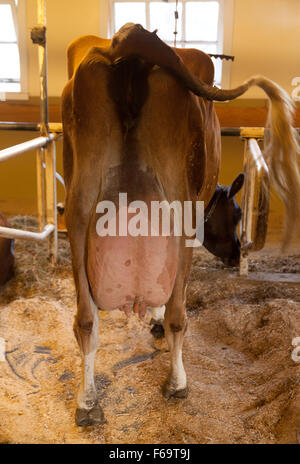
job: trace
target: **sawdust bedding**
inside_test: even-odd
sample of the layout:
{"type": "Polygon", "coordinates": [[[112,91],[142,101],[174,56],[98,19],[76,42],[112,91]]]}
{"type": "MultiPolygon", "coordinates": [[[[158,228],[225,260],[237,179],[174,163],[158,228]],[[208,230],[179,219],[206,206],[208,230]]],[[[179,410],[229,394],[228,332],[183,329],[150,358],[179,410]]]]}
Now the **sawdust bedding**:
{"type": "MultiPolygon", "coordinates": [[[[169,357],[165,340],[156,340],[150,335],[149,316],[142,322],[134,315],[128,319],[121,311],[100,312],[100,336],[95,371],[97,388],[107,423],[100,427],[77,428],[75,424],[76,393],[80,378],[80,357],[72,329],[76,305],[68,239],[63,234],[59,239],[59,256],[57,265],[53,268],[47,258],[47,244],[17,241],[15,247],[17,265],[14,278],[0,290],[0,335],[5,341],[6,350],[5,361],[0,363],[0,442],[5,443],[296,443],[300,420],[300,366],[291,359],[293,338],[300,336],[300,291],[298,282],[250,280],[238,278],[236,270],[226,269],[222,263],[203,250],[195,251],[187,301],[189,325],[184,344],[184,361],[188,377],[190,393],[187,399],[166,401],[159,392],[167,373],[169,357]]],[[[300,270],[300,256],[296,251],[283,258],[267,250],[253,256],[250,261],[250,272],[297,276],[300,270]]],[[[17,217],[11,220],[12,226],[35,229],[36,223],[32,217],[17,217]]]]}

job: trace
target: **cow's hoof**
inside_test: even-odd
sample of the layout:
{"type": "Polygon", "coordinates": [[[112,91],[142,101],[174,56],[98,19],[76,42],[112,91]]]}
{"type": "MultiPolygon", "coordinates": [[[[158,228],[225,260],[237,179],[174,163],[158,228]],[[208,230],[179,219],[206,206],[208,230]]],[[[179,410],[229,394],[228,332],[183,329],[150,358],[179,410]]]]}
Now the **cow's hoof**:
{"type": "Polygon", "coordinates": [[[102,408],[97,404],[90,410],[89,410],[77,408],[75,418],[76,425],[81,427],[95,425],[104,424],[105,422],[104,414],[102,408]]]}
{"type": "Polygon", "coordinates": [[[164,327],[160,324],[155,323],[151,329],[150,331],[154,338],[158,339],[163,338],[165,334],[164,329],[164,327]]]}
{"type": "Polygon", "coordinates": [[[163,396],[167,399],[174,398],[183,399],[187,397],[188,395],[188,387],[186,387],[183,389],[176,390],[176,388],[168,381],[163,385],[162,390],[163,396]]]}

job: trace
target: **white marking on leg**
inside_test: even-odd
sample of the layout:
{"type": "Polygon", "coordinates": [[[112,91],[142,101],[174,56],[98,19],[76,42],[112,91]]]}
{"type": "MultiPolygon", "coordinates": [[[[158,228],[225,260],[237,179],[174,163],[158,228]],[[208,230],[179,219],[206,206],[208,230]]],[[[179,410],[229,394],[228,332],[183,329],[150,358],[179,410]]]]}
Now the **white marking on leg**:
{"type": "Polygon", "coordinates": [[[154,322],[159,324],[163,325],[164,317],[166,308],[164,304],[163,306],[157,307],[152,307],[152,318],[154,322]]]}
{"type": "Polygon", "coordinates": [[[182,350],[183,338],[184,336],[182,332],[168,332],[167,339],[170,351],[171,357],[171,382],[174,386],[176,390],[181,390],[186,388],[187,384],[187,379],[186,374],[183,363],[182,356],[182,350]]]}
{"type": "Polygon", "coordinates": [[[91,409],[95,404],[97,396],[96,391],[94,380],[94,362],[95,356],[97,349],[87,355],[83,355],[82,372],[82,377],[77,399],[78,407],[82,409],[91,409]]]}
{"type": "Polygon", "coordinates": [[[185,371],[182,358],[182,349],[177,347],[173,351],[171,358],[171,363],[172,375],[176,380],[177,390],[180,390],[186,388],[187,382],[186,372],[185,371]]]}
{"type": "Polygon", "coordinates": [[[92,409],[97,401],[97,395],[94,380],[94,365],[95,355],[97,351],[98,341],[98,337],[99,319],[97,309],[91,297],[90,296],[90,301],[91,307],[93,311],[94,318],[92,331],[90,336],[91,338],[90,344],[93,349],[90,353],[86,354],[82,353],[82,374],[80,387],[77,398],[78,407],[82,409],[92,409]]]}

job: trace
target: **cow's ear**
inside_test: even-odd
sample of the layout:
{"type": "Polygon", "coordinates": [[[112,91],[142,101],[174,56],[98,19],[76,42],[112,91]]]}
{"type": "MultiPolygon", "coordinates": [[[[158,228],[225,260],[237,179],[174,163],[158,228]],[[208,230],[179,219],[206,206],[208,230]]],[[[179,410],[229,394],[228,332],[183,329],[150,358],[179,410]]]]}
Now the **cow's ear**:
{"type": "Polygon", "coordinates": [[[240,173],[233,182],[229,189],[228,196],[229,199],[234,197],[241,189],[244,183],[244,174],[242,173],[240,173]]]}

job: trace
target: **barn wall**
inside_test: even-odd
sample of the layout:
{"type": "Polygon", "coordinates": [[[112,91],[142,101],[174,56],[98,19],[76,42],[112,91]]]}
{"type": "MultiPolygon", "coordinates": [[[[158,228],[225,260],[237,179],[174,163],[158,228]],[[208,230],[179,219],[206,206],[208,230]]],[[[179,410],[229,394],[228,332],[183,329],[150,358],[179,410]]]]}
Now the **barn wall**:
{"type": "MultiPolygon", "coordinates": [[[[11,159],[4,162],[0,163],[0,211],[8,215],[27,214],[34,214],[37,212],[36,195],[36,157],[35,150],[31,150],[19,156],[11,159]]],[[[36,132],[30,132],[0,131],[0,150],[9,146],[24,142],[38,136],[36,132]]],[[[62,140],[57,142],[57,171],[62,173],[62,140]]],[[[57,183],[57,190],[58,201],[63,201],[64,197],[64,192],[60,183],[57,183]]]]}
{"type": "MultiPolygon", "coordinates": [[[[233,45],[232,54],[237,57],[232,66],[231,79],[231,86],[238,85],[253,74],[262,74],[274,80],[290,94],[294,88],[291,84],[293,78],[300,75],[300,0],[235,0],[235,16],[233,32],[233,45]]],[[[255,97],[261,98],[264,94],[261,90],[254,88],[249,91],[244,98],[255,97]]]]}
{"type": "MultiPolygon", "coordinates": [[[[299,0],[239,0],[235,0],[232,53],[237,57],[232,65],[231,78],[231,86],[237,85],[254,73],[263,74],[275,80],[290,93],[293,88],[291,84],[292,78],[300,75],[300,4],[299,0]]],[[[108,0],[48,0],[47,5],[48,40],[49,84],[49,96],[59,96],[66,81],[66,48],[69,42],[80,35],[89,34],[97,34],[106,35],[109,15],[108,0]]],[[[28,33],[29,83],[29,96],[35,96],[39,94],[37,59],[36,48],[32,46],[28,33]]],[[[36,23],[36,0],[27,0],[27,26],[28,32],[36,23]]],[[[263,93],[258,89],[254,89],[247,93],[246,98],[264,98],[263,93]]]]}
{"type": "MultiPolygon", "coordinates": [[[[47,29],[48,51],[48,88],[50,96],[60,96],[67,79],[66,48],[71,41],[79,36],[89,34],[99,34],[100,24],[100,4],[103,1],[95,0],[47,0],[47,29]]],[[[32,45],[28,32],[28,65],[29,95],[34,96],[39,95],[38,65],[37,58],[37,48],[32,45]]],[[[36,9],[36,0],[27,0],[27,27],[28,31],[37,23],[36,9]]]]}

